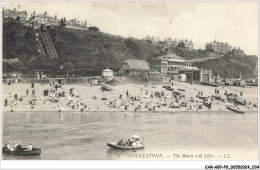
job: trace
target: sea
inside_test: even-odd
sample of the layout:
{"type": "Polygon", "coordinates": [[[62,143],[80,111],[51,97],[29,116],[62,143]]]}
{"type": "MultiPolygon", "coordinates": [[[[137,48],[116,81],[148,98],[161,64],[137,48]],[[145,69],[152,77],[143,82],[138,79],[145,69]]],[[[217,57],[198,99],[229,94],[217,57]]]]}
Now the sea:
{"type": "Polygon", "coordinates": [[[30,141],[37,148],[41,148],[41,156],[30,156],[2,155],[2,160],[104,160],[159,160],[163,159],[170,160],[194,160],[198,159],[203,160],[252,160],[257,159],[258,139],[258,116],[257,112],[250,112],[243,114],[239,114],[231,112],[183,112],[171,114],[168,113],[110,112],[28,112],[4,112],[2,116],[3,127],[2,132],[2,145],[9,141],[14,145],[20,142],[25,148],[30,141]],[[140,150],[132,150],[126,151],[112,149],[107,147],[107,142],[117,142],[121,139],[125,140],[129,139],[133,135],[138,135],[140,138],[140,142],[145,144],[145,148],[140,150]]]}

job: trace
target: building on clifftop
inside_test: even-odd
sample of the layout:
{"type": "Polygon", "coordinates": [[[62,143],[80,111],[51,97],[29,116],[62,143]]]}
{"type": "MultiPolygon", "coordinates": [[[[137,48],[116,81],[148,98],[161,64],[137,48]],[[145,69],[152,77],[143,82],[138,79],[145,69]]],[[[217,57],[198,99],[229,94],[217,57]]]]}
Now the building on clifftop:
{"type": "Polygon", "coordinates": [[[14,10],[6,9],[6,11],[3,7],[3,18],[6,19],[14,19],[19,21],[24,25],[26,25],[27,22],[28,24],[27,19],[27,13],[26,9],[25,11],[19,11],[15,9],[17,8],[12,9],[14,10]]]}
{"type": "Polygon", "coordinates": [[[31,21],[33,25],[39,26],[40,25],[45,25],[43,26],[47,27],[59,26],[59,20],[57,19],[57,15],[54,16],[56,17],[54,17],[47,15],[47,14],[46,10],[45,13],[41,14],[35,15],[35,11],[32,15],[30,19],[30,21],[31,21]]]}

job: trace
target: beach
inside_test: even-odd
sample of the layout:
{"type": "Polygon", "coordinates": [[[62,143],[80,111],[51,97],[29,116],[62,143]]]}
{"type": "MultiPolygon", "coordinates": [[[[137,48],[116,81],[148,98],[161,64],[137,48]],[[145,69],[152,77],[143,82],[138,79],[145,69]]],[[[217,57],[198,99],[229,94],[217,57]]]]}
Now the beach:
{"type": "Polygon", "coordinates": [[[211,111],[204,105],[198,110],[198,102],[189,100],[200,92],[205,96],[213,96],[217,88],[223,99],[225,90],[235,93],[243,92],[243,98],[252,104],[257,103],[257,88],[221,87],[214,87],[173,81],[171,85],[168,81],[144,84],[126,81],[114,86],[108,86],[108,91],[102,91],[100,86],[96,86],[89,84],[68,84],[54,90],[56,85],[35,83],[33,89],[31,83],[16,83],[11,85],[3,84],[3,99],[8,98],[8,105],[2,108],[3,117],[3,145],[8,141],[14,143],[20,143],[25,147],[30,141],[36,147],[42,150],[41,156],[27,156],[29,157],[3,155],[2,159],[15,160],[23,159],[46,160],[162,160],[242,160],[246,159],[253,160],[257,158],[257,122],[258,116],[257,108],[249,109],[245,106],[240,106],[241,110],[245,110],[245,114],[239,114],[226,109],[227,101],[213,100],[211,111]],[[108,142],[117,142],[121,139],[126,140],[135,134],[139,135],[141,140],[145,145],[145,149],[124,152],[106,147],[108,142]],[[186,96],[179,98],[180,102],[187,102],[187,107],[174,108],[174,115],[169,105],[177,99],[172,96],[172,92],[162,87],[167,85],[186,96]],[[164,97],[156,97],[154,92],[164,93],[164,97]],[[191,155],[191,157],[175,157],[174,154],[185,155],[191,155]],[[145,105],[156,106],[155,110],[150,110],[145,105]],[[51,91],[45,97],[43,92],[47,90],[51,91]],[[116,107],[110,107],[109,102],[115,103],[116,107]],[[18,95],[18,101],[15,100],[14,94],[18,95]],[[36,95],[31,95],[34,88],[36,95]],[[166,105],[158,105],[163,101],[166,105]],[[202,157],[195,157],[195,155],[202,155],[202,157]],[[137,106],[142,107],[136,111],[137,106]],[[29,89],[28,96],[25,92],[29,89]],[[227,159],[225,154],[230,154],[227,159]],[[36,103],[31,105],[30,101],[36,103]],[[56,95],[62,97],[52,97],[56,95]],[[19,100],[21,95],[23,99],[19,100]]]}
{"type": "MultiPolygon", "coordinates": [[[[141,112],[149,112],[147,105],[151,106],[156,106],[160,105],[160,107],[155,107],[155,110],[149,110],[155,112],[180,112],[195,111],[199,112],[222,111],[228,111],[226,107],[229,104],[224,94],[225,90],[229,93],[235,93],[239,95],[242,90],[243,94],[243,97],[248,103],[257,104],[258,96],[258,91],[257,87],[244,87],[224,86],[214,87],[196,84],[192,84],[184,82],[173,81],[170,83],[166,81],[162,82],[150,83],[143,84],[139,83],[128,82],[126,81],[115,86],[106,85],[109,91],[102,91],[101,86],[91,86],[91,84],[71,84],[63,85],[55,91],[55,85],[47,83],[48,84],[35,83],[33,88],[31,87],[31,83],[16,83],[9,85],[3,83],[3,102],[6,98],[9,104],[1,109],[5,112],[12,111],[12,112],[43,111],[73,111],[77,112],[82,111],[94,111],[105,112],[109,111],[118,112],[132,111],[141,112]],[[219,94],[225,101],[213,100],[211,109],[203,105],[201,108],[198,107],[199,103],[195,101],[191,101],[191,98],[196,98],[197,92],[202,92],[205,97],[211,96],[215,94],[215,89],[219,89],[219,94]],[[175,108],[168,108],[176,100],[172,94],[172,92],[162,87],[165,85],[171,86],[176,91],[181,93],[186,97],[181,97],[178,102],[182,102],[187,103],[187,107],[175,108]],[[56,92],[49,92],[47,96],[44,96],[43,91],[45,90],[54,91],[56,92]],[[156,97],[155,92],[163,93],[163,97],[156,97]],[[33,106],[27,104],[31,101],[35,102],[33,106]],[[57,97],[58,93],[63,93],[63,96],[57,97]],[[16,102],[14,95],[17,94],[18,98],[16,102]],[[73,87],[73,95],[69,93],[73,87]],[[35,95],[31,95],[34,88],[35,95]],[[28,88],[28,95],[26,95],[26,91],[28,88]],[[19,101],[19,97],[23,99],[19,101]],[[51,101],[54,97],[55,101],[51,101]]],[[[239,106],[241,111],[242,110],[246,112],[257,111],[256,107],[249,108],[246,106],[239,106]]]]}

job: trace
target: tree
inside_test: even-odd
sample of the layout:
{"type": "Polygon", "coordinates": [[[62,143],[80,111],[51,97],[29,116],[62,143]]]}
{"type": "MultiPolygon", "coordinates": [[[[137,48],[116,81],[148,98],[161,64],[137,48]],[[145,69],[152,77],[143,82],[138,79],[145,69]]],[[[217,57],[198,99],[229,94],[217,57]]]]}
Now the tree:
{"type": "Polygon", "coordinates": [[[179,47],[184,48],[185,46],[186,45],[182,42],[178,43],[177,47],[179,47]]]}
{"type": "Polygon", "coordinates": [[[89,27],[88,30],[96,32],[100,32],[99,28],[94,26],[93,27],[89,27]]]}

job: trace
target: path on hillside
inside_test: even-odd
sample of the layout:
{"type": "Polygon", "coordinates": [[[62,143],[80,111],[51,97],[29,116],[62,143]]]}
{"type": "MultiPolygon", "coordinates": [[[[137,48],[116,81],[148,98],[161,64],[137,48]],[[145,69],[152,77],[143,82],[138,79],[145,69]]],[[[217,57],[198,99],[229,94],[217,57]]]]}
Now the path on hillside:
{"type": "Polygon", "coordinates": [[[192,63],[197,62],[202,62],[208,60],[219,59],[225,56],[223,55],[218,55],[214,56],[211,56],[203,58],[195,59],[187,60],[187,61],[192,63]]]}

